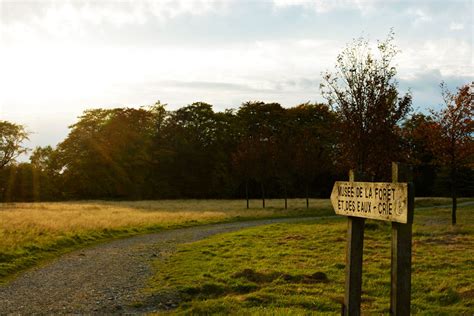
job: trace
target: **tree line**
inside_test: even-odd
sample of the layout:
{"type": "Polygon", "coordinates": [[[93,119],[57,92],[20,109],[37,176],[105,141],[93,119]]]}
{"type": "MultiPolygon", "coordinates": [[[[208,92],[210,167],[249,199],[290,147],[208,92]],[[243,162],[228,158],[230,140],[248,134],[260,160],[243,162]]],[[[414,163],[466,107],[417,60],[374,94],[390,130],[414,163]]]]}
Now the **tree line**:
{"type": "Polygon", "coordinates": [[[21,201],[93,199],[229,198],[262,198],[263,207],[267,197],[325,197],[329,195],[334,179],[346,179],[347,169],[355,169],[361,180],[376,181],[389,181],[390,161],[402,162],[406,180],[415,181],[417,196],[451,195],[455,206],[456,195],[472,196],[474,192],[473,173],[473,95],[471,85],[465,84],[452,94],[443,83],[440,90],[446,104],[442,109],[425,114],[413,112],[411,93],[399,94],[395,68],[390,64],[397,52],[391,31],[387,39],[377,43],[378,54],[371,53],[369,43],[361,38],[348,45],[337,58],[335,71],[323,74],[321,92],[328,103],[307,103],[286,109],[277,103],[253,101],[245,102],[237,109],[215,112],[210,104],[199,102],[171,111],[159,102],[151,106],[136,108],[94,109],[85,111],[70,128],[69,135],[55,147],[37,147],[31,152],[30,162],[16,163],[14,158],[26,150],[21,144],[28,136],[23,126],[0,120],[0,201],[21,201]]]}
{"type": "MultiPolygon", "coordinates": [[[[4,163],[14,155],[5,144],[1,146],[4,164],[0,171],[2,201],[27,201],[81,199],[142,199],[177,198],[307,197],[327,197],[335,179],[344,179],[349,168],[354,168],[352,150],[360,149],[360,159],[371,166],[369,180],[382,180],[388,176],[390,161],[402,161],[409,168],[419,195],[446,195],[449,187],[445,185],[451,171],[449,163],[450,143],[441,141],[450,134],[440,135],[444,119],[418,113],[410,116],[400,125],[394,125],[389,135],[376,131],[359,145],[351,143],[351,134],[355,129],[327,105],[306,103],[287,109],[276,103],[246,102],[237,110],[214,112],[210,104],[198,102],[170,112],[159,102],[152,106],[137,109],[133,108],[99,109],[87,110],[71,128],[69,135],[54,148],[50,146],[34,148],[30,156],[30,162],[18,163],[4,163]]],[[[464,165],[455,170],[466,185],[459,185],[460,195],[473,194],[472,165],[464,165]]],[[[2,143],[9,144],[2,127],[2,143]]],[[[12,123],[2,121],[0,126],[12,123]]]]}
{"type": "Polygon", "coordinates": [[[288,196],[299,195],[301,191],[310,193],[310,186],[318,190],[311,189],[311,195],[326,195],[332,175],[331,149],[335,144],[331,132],[335,123],[335,114],[324,104],[305,104],[287,109],[276,103],[246,102],[237,110],[215,112],[209,104],[198,102],[171,112],[158,102],[154,105],[137,109],[131,108],[101,109],[87,110],[70,129],[69,136],[55,147],[37,147],[32,151],[29,163],[10,164],[1,169],[2,186],[1,193],[3,200],[112,199],[199,198],[237,198],[246,194],[250,197],[265,195],[272,197],[279,196],[284,190],[288,196]]]}

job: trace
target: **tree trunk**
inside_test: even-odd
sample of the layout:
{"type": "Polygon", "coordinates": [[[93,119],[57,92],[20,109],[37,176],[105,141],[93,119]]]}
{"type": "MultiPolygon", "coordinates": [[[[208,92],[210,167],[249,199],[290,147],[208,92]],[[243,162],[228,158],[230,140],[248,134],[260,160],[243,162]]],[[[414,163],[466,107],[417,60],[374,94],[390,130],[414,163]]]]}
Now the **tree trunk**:
{"type": "Polygon", "coordinates": [[[306,208],[309,209],[309,192],[308,183],[306,183],[305,193],[306,197],[306,208]]]}
{"type": "Polygon", "coordinates": [[[262,207],[265,208],[265,194],[264,185],[262,181],[261,185],[262,201],[262,207]]]}
{"type": "Polygon", "coordinates": [[[457,201],[456,182],[456,170],[454,166],[451,171],[451,185],[452,205],[452,225],[456,225],[456,219],[457,201]]]}
{"type": "Polygon", "coordinates": [[[247,179],[245,183],[245,187],[246,203],[246,208],[249,209],[249,202],[248,187],[248,181],[247,179]]]}
{"type": "Polygon", "coordinates": [[[287,190],[286,185],[285,183],[284,189],[284,193],[285,205],[285,209],[287,209],[287,190]]]}
{"type": "Polygon", "coordinates": [[[455,193],[454,191],[452,198],[452,225],[456,225],[456,218],[457,202],[457,198],[455,193]]]}

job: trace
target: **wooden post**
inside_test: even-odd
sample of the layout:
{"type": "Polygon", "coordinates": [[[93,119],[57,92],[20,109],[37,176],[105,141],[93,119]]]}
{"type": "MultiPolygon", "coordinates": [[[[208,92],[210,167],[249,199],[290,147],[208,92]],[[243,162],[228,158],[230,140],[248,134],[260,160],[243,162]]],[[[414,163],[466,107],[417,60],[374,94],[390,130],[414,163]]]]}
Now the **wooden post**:
{"type": "Polygon", "coordinates": [[[391,166],[392,168],[392,183],[397,183],[398,181],[398,163],[394,162],[393,161],[391,166]]]}
{"type": "MultiPolygon", "coordinates": [[[[343,315],[353,315],[355,316],[360,315],[361,295],[362,283],[362,263],[363,251],[364,229],[365,219],[356,217],[348,217],[348,228],[346,256],[346,265],[345,272],[346,276],[345,281],[345,293],[343,311],[343,315]]],[[[349,181],[351,182],[355,181],[354,170],[349,170],[349,181]]]]}
{"type": "Polygon", "coordinates": [[[309,187],[308,189],[309,185],[307,179],[306,181],[305,187],[306,201],[306,207],[308,210],[309,206],[309,187]]]}
{"type": "MultiPolygon", "coordinates": [[[[412,241],[412,227],[414,211],[414,187],[412,183],[408,183],[408,222],[405,224],[392,222],[392,236],[391,259],[391,300],[390,311],[392,315],[410,315],[411,293],[411,263],[412,241]]],[[[398,182],[398,163],[392,163],[392,182],[398,182]]]]}

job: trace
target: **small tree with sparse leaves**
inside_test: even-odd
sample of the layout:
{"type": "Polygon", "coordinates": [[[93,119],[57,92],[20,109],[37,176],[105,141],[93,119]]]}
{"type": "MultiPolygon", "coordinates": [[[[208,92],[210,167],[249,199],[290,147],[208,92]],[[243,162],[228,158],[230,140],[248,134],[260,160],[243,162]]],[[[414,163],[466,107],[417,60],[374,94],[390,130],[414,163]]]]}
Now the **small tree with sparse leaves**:
{"type": "Polygon", "coordinates": [[[407,115],[410,111],[412,98],[409,92],[400,97],[395,76],[397,72],[396,68],[392,65],[393,59],[399,52],[394,44],[394,34],[391,30],[386,40],[377,42],[377,53],[373,53],[369,42],[363,38],[356,39],[337,56],[336,71],[324,73],[321,88],[322,95],[326,98],[337,114],[339,119],[339,125],[336,132],[339,140],[338,153],[339,163],[346,168],[356,169],[359,173],[370,179],[379,178],[387,178],[390,162],[401,159],[401,141],[399,124],[407,115]]]}

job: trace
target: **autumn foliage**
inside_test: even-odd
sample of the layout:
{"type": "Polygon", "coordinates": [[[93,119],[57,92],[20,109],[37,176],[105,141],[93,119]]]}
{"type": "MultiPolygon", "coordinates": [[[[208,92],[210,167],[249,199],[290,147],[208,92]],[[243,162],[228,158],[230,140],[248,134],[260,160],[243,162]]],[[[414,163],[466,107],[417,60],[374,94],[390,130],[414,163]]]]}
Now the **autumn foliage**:
{"type": "Polygon", "coordinates": [[[459,184],[459,173],[463,168],[468,167],[472,169],[474,162],[474,123],[473,119],[474,115],[474,111],[473,86],[465,85],[459,88],[456,94],[452,94],[443,82],[441,86],[445,107],[439,111],[432,111],[433,117],[433,122],[430,126],[429,134],[432,141],[432,148],[436,161],[439,165],[448,169],[449,177],[449,183],[453,202],[452,211],[452,225],[456,224],[456,209],[457,205],[456,200],[458,194],[459,184]]]}

